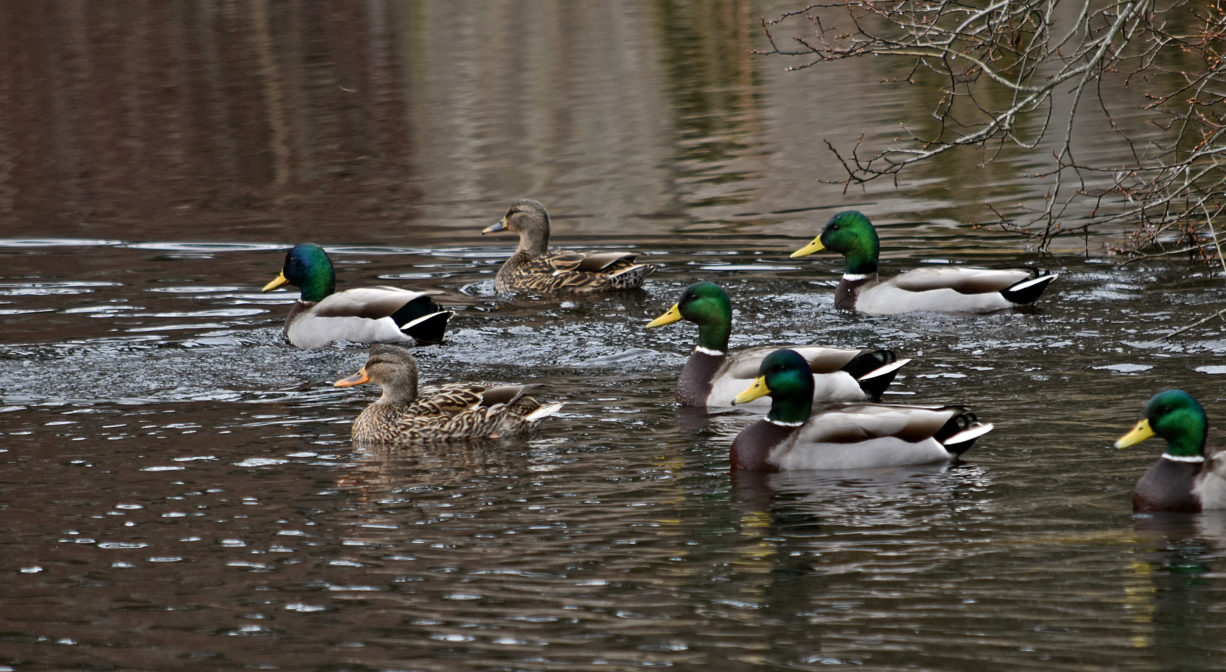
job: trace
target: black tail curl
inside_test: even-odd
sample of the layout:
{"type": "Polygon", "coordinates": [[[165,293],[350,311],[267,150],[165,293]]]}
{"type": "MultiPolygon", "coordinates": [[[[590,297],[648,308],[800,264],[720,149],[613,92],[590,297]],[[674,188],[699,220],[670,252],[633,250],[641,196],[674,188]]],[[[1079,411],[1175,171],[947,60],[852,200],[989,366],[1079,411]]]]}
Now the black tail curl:
{"type": "Polygon", "coordinates": [[[454,313],[445,309],[434,301],[427,295],[423,295],[408,302],[393,314],[392,318],[405,334],[413,338],[419,343],[436,343],[442,341],[445,333],[448,321],[454,313]],[[410,323],[426,316],[433,316],[415,324],[410,323]]]}
{"type": "Polygon", "coordinates": [[[863,380],[861,378],[882,367],[897,361],[897,357],[892,350],[880,349],[860,353],[840,369],[860,381],[860,386],[867,396],[875,401],[879,401],[884,392],[892,382],[897,374],[896,370],[885,375],[877,376],[863,380]]]}

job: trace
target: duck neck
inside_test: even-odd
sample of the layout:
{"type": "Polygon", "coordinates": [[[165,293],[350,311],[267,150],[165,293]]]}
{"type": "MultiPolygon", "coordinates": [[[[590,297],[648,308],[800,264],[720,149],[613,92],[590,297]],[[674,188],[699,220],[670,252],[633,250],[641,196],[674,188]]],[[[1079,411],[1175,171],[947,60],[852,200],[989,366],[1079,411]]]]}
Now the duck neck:
{"type": "Polygon", "coordinates": [[[771,408],[767,416],[767,420],[777,425],[789,427],[794,427],[803,424],[809,417],[812,411],[813,395],[813,381],[812,376],[807,376],[807,386],[802,385],[795,389],[791,389],[785,392],[772,390],[772,401],[771,408]]]}
{"type": "Polygon", "coordinates": [[[691,354],[680,372],[675,392],[675,398],[682,406],[706,406],[711,393],[713,380],[726,361],[726,355],[712,351],[706,351],[699,345],[691,354]]]}
{"type": "Polygon", "coordinates": [[[1186,421],[1180,432],[1167,438],[1167,448],[1165,457],[1179,461],[1202,461],[1207,432],[1207,422],[1201,417],[1186,421]]]}
{"type": "Polygon", "coordinates": [[[543,215],[544,219],[525,227],[520,230],[520,237],[516,252],[517,255],[522,255],[528,258],[543,256],[547,253],[549,237],[549,224],[548,215],[543,215]]]}
{"type": "Polygon", "coordinates": [[[376,403],[399,406],[408,405],[417,399],[418,392],[417,387],[417,381],[415,376],[404,376],[392,381],[382,383],[382,395],[376,403]]]}
{"type": "Polygon", "coordinates": [[[849,280],[871,279],[876,277],[878,269],[878,249],[875,241],[871,241],[871,244],[862,244],[845,254],[845,277],[850,276],[849,280]]]}
{"type": "Polygon", "coordinates": [[[300,291],[300,300],[306,302],[317,303],[335,292],[335,274],[330,264],[315,268],[299,287],[300,291]]]}
{"type": "Polygon", "coordinates": [[[730,316],[724,316],[724,319],[699,324],[698,348],[705,350],[706,354],[723,355],[727,353],[730,336],[731,326],[730,316]]]}

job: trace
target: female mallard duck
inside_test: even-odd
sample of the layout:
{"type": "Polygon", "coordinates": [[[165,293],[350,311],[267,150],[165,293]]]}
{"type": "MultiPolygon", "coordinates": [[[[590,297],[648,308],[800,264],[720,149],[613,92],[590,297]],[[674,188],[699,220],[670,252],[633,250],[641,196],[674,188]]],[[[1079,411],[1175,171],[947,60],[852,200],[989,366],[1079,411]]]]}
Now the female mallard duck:
{"type": "Polygon", "coordinates": [[[428,292],[418,292],[383,286],[351,289],[334,294],[335,276],[333,266],[326,252],[318,245],[304,242],[288,250],[282,272],[261,290],[266,292],[288,283],[300,288],[301,294],[286,319],[283,332],[293,345],[303,348],[318,348],[338,339],[359,343],[393,343],[436,342],[442,340],[448,320],[455,313],[443,309],[431,299],[428,292]]]}
{"type": "Polygon", "coordinates": [[[1129,432],[1115,442],[1117,449],[1131,447],[1155,435],[1167,440],[1167,450],[1136,484],[1133,496],[1134,512],[1195,512],[1226,507],[1226,451],[1212,449],[1206,455],[1207,418],[1201,405],[1187,392],[1177,389],[1159,392],[1149,400],[1144,410],[1145,417],[1129,432]]]}
{"type": "Polygon", "coordinates": [[[859,403],[830,405],[812,415],[812,377],[805,359],[793,350],[777,350],[762,360],[757,380],[734,400],[738,405],[769,394],[772,400],[768,416],[740,432],[731,447],[731,468],[735,470],[766,471],[785,471],[801,469],[849,469],[898,466],[948,461],[965,452],[975,440],[993,428],[991,424],[979,423],[971,412],[961,406],[929,407],[859,403]]]}
{"type": "Polygon", "coordinates": [[[333,383],[338,387],[348,387],[375,381],[382,389],[382,396],[364,410],[354,421],[351,432],[354,442],[386,444],[489,438],[525,432],[561,408],[561,403],[543,405],[526,394],[530,386],[518,385],[493,386],[467,383],[451,384],[433,387],[419,397],[417,365],[407,348],[394,345],[377,345],[372,348],[368,359],[358,373],[333,383]]]}
{"type": "MultiPolygon", "coordinates": [[[[660,327],[684,319],[699,324],[699,340],[678,379],[675,395],[677,402],[685,406],[731,406],[735,396],[756,377],[762,360],[770,353],[782,346],[761,346],[729,354],[728,347],[732,317],[731,301],[721,288],[711,282],[699,282],[685,289],[679,301],[665,313],[647,324],[646,328],[660,327]]],[[[786,346],[806,359],[813,375],[813,401],[848,401],[870,399],[877,400],[894,378],[898,369],[910,360],[897,360],[891,350],[862,350],[838,349],[819,346],[786,346]]]]}
{"type": "Polygon", "coordinates": [[[483,230],[483,234],[507,230],[518,233],[520,237],[518,247],[510,258],[502,265],[495,278],[495,290],[501,293],[519,291],[533,293],[573,292],[582,293],[639,288],[646,276],[655,271],[655,266],[648,264],[634,264],[636,254],[625,252],[582,253],[578,252],[548,252],[548,241],[550,230],[548,213],[539,201],[524,199],[515,202],[501,220],[483,230]]]}
{"type": "Polygon", "coordinates": [[[1057,275],[1030,269],[989,269],[955,266],[911,270],[885,281],[878,280],[879,241],[876,231],[866,216],[857,211],[846,211],[837,214],[829,220],[818,237],[808,245],[789,256],[796,258],[829,249],[844,255],[846,263],[845,272],[835,292],[835,306],[840,309],[879,315],[922,311],[987,313],[1035,302],[1057,275]]]}

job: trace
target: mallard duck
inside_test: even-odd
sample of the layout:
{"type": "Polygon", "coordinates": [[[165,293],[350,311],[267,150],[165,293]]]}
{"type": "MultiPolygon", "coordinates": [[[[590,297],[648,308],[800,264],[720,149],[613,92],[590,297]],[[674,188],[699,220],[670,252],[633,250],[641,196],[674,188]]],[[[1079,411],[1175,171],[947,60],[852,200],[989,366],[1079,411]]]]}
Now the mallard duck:
{"type": "Polygon", "coordinates": [[[867,216],[857,211],[844,211],[833,216],[813,242],[789,255],[796,258],[829,249],[844,255],[846,264],[845,272],[835,292],[835,306],[840,309],[879,315],[919,311],[988,313],[1034,302],[1058,275],[1031,269],[988,269],[958,266],[915,269],[884,281],[878,280],[879,239],[867,216]]]}
{"type": "Polygon", "coordinates": [[[286,319],[283,332],[293,345],[303,348],[317,348],[337,340],[345,340],[357,343],[393,343],[436,342],[442,340],[448,321],[455,313],[442,308],[431,299],[429,292],[419,292],[384,286],[351,289],[335,293],[335,276],[332,262],[322,247],[308,242],[294,246],[287,253],[283,268],[277,277],[263,287],[265,293],[288,283],[300,288],[301,293],[286,319]]]}
{"type": "Polygon", "coordinates": [[[542,404],[526,394],[530,386],[520,385],[493,386],[473,383],[447,384],[424,390],[419,397],[417,364],[408,349],[396,345],[377,345],[372,347],[367,361],[355,375],[335,381],[335,387],[349,387],[373,381],[381,387],[382,395],[355,419],[351,431],[354,442],[386,444],[489,438],[525,432],[561,408],[562,403],[542,404]]]}
{"type": "Polygon", "coordinates": [[[964,453],[977,438],[992,430],[992,425],[978,422],[970,410],[955,406],[933,407],[860,403],[829,405],[812,414],[812,377],[806,360],[793,350],[775,350],[762,361],[756,381],[734,400],[740,405],[765,395],[771,395],[771,407],[767,417],[741,431],[731,446],[731,469],[754,471],[786,471],[802,469],[849,469],[897,466],[947,461],[964,453]]]}
{"type": "MultiPolygon", "coordinates": [[[[684,406],[731,406],[736,395],[757,376],[761,362],[770,353],[782,346],[760,346],[729,354],[728,347],[732,317],[731,303],[726,293],[718,286],[709,282],[699,282],[685,289],[678,302],[666,312],[647,324],[646,329],[674,323],[683,319],[699,324],[698,342],[680,375],[675,392],[676,400],[684,406]]],[[[898,369],[910,360],[897,360],[893,351],[840,349],[818,346],[785,346],[803,356],[813,373],[813,401],[844,401],[878,399],[896,375],[898,369]]]]}
{"type": "Polygon", "coordinates": [[[1219,449],[1206,449],[1207,417],[1202,407],[1195,398],[1183,390],[1174,389],[1157,393],[1146,404],[1143,418],[1126,434],[1116,441],[1115,448],[1122,449],[1135,445],[1155,435],[1167,440],[1167,450],[1136,484],[1133,496],[1134,512],[1198,512],[1203,510],[1226,509],[1226,452],[1219,449]]]}
{"type": "Polygon", "coordinates": [[[646,276],[655,271],[655,265],[635,263],[636,254],[621,251],[592,253],[570,252],[551,252],[547,249],[550,230],[549,216],[541,202],[525,199],[514,202],[506,214],[497,222],[483,230],[483,234],[507,230],[518,233],[520,237],[518,247],[510,258],[502,265],[495,278],[496,292],[558,293],[563,292],[584,293],[639,288],[646,276]]]}

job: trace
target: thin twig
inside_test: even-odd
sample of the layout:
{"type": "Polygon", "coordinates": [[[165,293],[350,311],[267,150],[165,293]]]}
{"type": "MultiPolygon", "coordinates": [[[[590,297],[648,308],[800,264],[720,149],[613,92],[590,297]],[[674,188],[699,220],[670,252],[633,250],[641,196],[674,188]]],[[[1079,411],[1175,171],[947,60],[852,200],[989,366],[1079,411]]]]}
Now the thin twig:
{"type": "Polygon", "coordinates": [[[1215,313],[1207,316],[1194,323],[1185,326],[1170,332],[1160,337],[1160,340],[1165,340],[1194,328],[1211,320],[1216,317],[1221,317],[1226,315],[1226,309],[1222,309],[1215,313]]]}
{"type": "MultiPolygon", "coordinates": [[[[1142,234],[1131,237],[1134,252],[1171,227],[1191,238],[1203,216],[1216,247],[1212,216],[1226,211],[1226,60],[1219,46],[1226,41],[1226,9],[1221,2],[1131,0],[1103,3],[1082,0],[1071,18],[1062,5],[1059,34],[1055,34],[1058,0],[991,1],[978,7],[956,0],[873,2],[866,0],[816,3],[762,23],[770,49],[759,53],[807,60],[795,69],[861,56],[891,57],[907,63],[884,82],[916,85],[929,73],[941,80],[924,120],[902,122],[906,137],[871,154],[863,151],[863,137],[846,153],[827,141],[845,173],[844,188],[886,177],[898,183],[907,168],[968,146],[984,153],[981,166],[996,160],[1009,146],[1023,150],[1051,146],[1050,163],[1031,175],[1048,183],[1042,204],[1020,204],[1024,216],[997,216],[1009,229],[1033,236],[1044,251],[1055,236],[1073,233],[1087,237],[1090,226],[1131,224],[1142,234]],[[1130,160],[1124,165],[1100,165],[1074,153],[1076,136],[1093,114],[1101,115],[1130,160]],[[1119,120],[1131,111],[1121,107],[1120,96],[1106,94],[1122,86],[1140,95],[1130,117],[1141,113],[1154,130],[1141,133],[1119,120]],[[794,50],[780,49],[773,31],[788,21],[807,21],[814,34],[793,37],[794,50]],[[1072,227],[1060,221],[1081,201],[1091,204],[1090,216],[1072,227]]],[[[1226,272],[1226,258],[1219,251],[1218,260],[1226,272]]]]}

